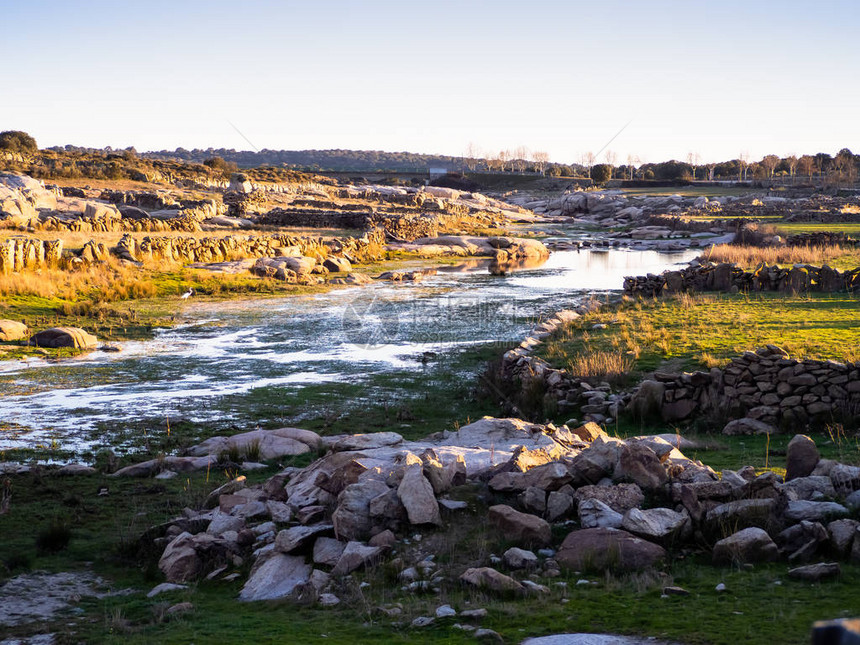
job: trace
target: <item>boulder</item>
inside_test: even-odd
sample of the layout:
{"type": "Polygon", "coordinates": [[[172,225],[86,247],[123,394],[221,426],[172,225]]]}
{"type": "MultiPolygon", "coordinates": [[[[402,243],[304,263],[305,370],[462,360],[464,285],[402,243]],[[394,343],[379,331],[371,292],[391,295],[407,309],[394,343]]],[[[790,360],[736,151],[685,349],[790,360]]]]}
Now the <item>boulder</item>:
{"type": "Polygon", "coordinates": [[[626,445],[621,449],[617,465],[612,478],[617,481],[625,481],[634,483],[644,490],[655,490],[667,482],[666,470],[654,451],[644,444],[635,443],[626,445]]]}
{"type": "Polygon", "coordinates": [[[379,432],[377,433],[347,435],[337,440],[332,447],[332,450],[336,452],[351,451],[360,451],[396,445],[402,443],[403,437],[397,433],[391,432],[379,432]]]}
{"type": "Polygon", "coordinates": [[[623,515],[628,509],[639,507],[644,503],[644,495],[640,487],[635,484],[620,484],[611,486],[594,485],[582,486],[575,491],[575,500],[581,501],[587,499],[595,499],[602,502],[618,513],[623,515]]]}
{"type": "Polygon", "coordinates": [[[742,564],[773,561],[778,559],[779,555],[778,547],[764,530],[754,527],[750,527],[737,532],[717,542],[714,547],[712,556],[714,564],[742,564]]]}
{"type": "Polygon", "coordinates": [[[685,512],[677,512],[668,508],[655,508],[644,510],[635,508],[629,510],[623,517],[621,528],[637,536],[664,544],[668,544],[688,538],[692,531],[690,516],[685,512]]]}
{"type": "Polygon", "coordinates": [[[831,522],[826,526],[830,541],[830,546],[833,552],[837,557],[844,558],[850,555],[857,530],[860,523],[855,520],[847,519],[839,519],[831,522]]]}
{"type": "Polygon", "coordinates": [[[166,547],[158,563],[159,568],[170,583],[181,583],[196,579],[201,571],[202,563],[194,547],[193,536],[187,532],[183,532],[174,538],[166,547]]]}
{"type": "Polygon", "coordinates": [[[312,566],[301,556],[293,556],[280,553],[274,553],[268,557],[258,559],[253,568],[246,583],[240,592],[239,600],[246,601],[271,600],[288,597],[311,578],[312,566]]]}
{"type": "Polygon", "coordinates": [[[842,496],[848,496],[852,493],[860,488],[860,467],[842,464],[835,464],[830,471],[829,476],[837,493],[842,496]]]}
{"type": "Polygon", "coordinates": [[[593,498],[590,498],[579,501],[578,510],[580,521],[582,528],[621,528],[624,516],[614,510],[606,504],[598,499],[593,498]]]}
{"type": "Polygon", "coordinates": [[[323,266],[330,272],[349,272],[352,268],[350,261],[345,258],[330,256],[323,262],[323,266]]]}
{"type": "Polygon", "coordinates": [[[38,347],[59,348],[92,349],[96,347],[98,342],[96,337],[79,328],[73,327],[58,327],[41,331],[33,335],[30,340],[30,344],[38,347]]]}
{"type": "Polygon", "coordinates": [[[332,515],[332,520],[337,537],[352,540],[359,540],[368,537],[373,524],[370,513],[370,504],[372,500],[390,490],[386,484],[378,480],[368,479],[348,486],[339,494],[337,507],[332,515]]]}
{"type": "Polygon", "coordinates": [[[849,510],[840,504],[833,502],[820,502],[804,500],[797,500],[795,501],[789,501],[783,513],[785,518],[792,522],[799,522],[804,521],[819,522],[825,519],[833,519],[843,516],[848,515],[849,510]]]}
{"type": "Polygon", "coordinates": [[[575,503],[573,496],[563,491],[552,491],[547,495],[546,508],[546,517],[551,523],[567,516],[574,507],[575,503]]]}
{"type": "Polygon", "coordinates": [[[820,459],[820,455],[814,441],[806,435],[796,434],[788,444],[785,481],[787,482],[800,477],[805,477],[811,474],[820,459]]]}
{"type": "Polygon", "coordinates": [[[21,322],[5,319],[0,319],[0,342],[10,342],[25,339],[29,331],[27,326],[21,322]]]}
{"type": "Polygon", "coordinates": [[[706,520],[709,526],[714,530],[722,532],[740,527],[746,528],[751,526],[762,527],[767,525],[770,520],[771,512],[774,508],[775,500],[768,498],[763,499],[746,499],[733,501],[718,505],[707,512],[706,520]]]}
{"type": "Polygon", "coordinates": [[[313,563],[335,567],[343,552],[347,544],[337,539],[326,537],[318,537],[314,544],[313,551],[313,563]]]}
{"type": "Polygon", "coordinates": [[[340,558],[331,573],[332,576],[341,576],[346,575],[359,568],[365,566],[378,560],[384,550],[380,547],[374,546],[370,546],[354,541],[350,541],[346,546],[340,558]]]}
{"type": "Polygon", "coordinates": [[[282,553],[288,553],[297,552],[310,547],[310,544],[326,533],[331,533],[334,527],[330,523],[310,526],[295,526],[278,532],[275,541],[275,550],[282,553]]]}
{"type": "Polygon", "coordinates": [[[608,528],[589,528],[573,531],[565,538],[556,556],[557,562],[563,567],[574,570],[583,570],[587,569],[600,570],[612,569],[620,571],[640,570],[654,567],[666,557],[666,551],[660,546],[637,537],[623,530],[608,528]]]}
{"type": "Polygon", "coordinates": [[[496,505],[490,507],[488,517],[490,524],[499,530],[505,540],[521,544],[542,546],[549,545],[551,538],[551,528],[548,522],[534,515],[520,512],[507,505],[496,505]]]}
{"type": "Polygon", "coordinates": [[[406,467],[403,477],[397,489],[397,493],[406,511],[410,523],[414,525],[430,524],[441,525],[441,520],[439,508],[432,486],[423,473],[423,468],[421,464],[412,464],[406,467]]]}
{"type": "Polygon", "coordinates": [[[478,567],[467,569],[460,577],[460,581],[470,586],[485,590],[501,593],[525,593],[525,588],[521,583],[510,577],[490,567],[478,567]]]}
{"type": "Polygon", "coordinates": [[[836,492],[829,477],[823,476],[805,476],[792,479],[779,487],[782,490],[788,492],[790,497],[802,500],[817,500],[823,497],[831,498],[836,496],[836,492]]]}
{"type": "Polygon", "coordinates": [[[745,417],[743,418],[731,421],[723,428],[722,433],[726,435],[741,435],[764,434],[774,434],[778,432],[775,427],[760,420],[745,417]]]}
{"type": "Polygon", "coordinates": [[[511,569],[516,569],[533,568],[537,566],[538,562],[538,558],[532,551],[526,550],[516,547],[511,547],[503,555],[503,559],[506,565],[511,569]]]}

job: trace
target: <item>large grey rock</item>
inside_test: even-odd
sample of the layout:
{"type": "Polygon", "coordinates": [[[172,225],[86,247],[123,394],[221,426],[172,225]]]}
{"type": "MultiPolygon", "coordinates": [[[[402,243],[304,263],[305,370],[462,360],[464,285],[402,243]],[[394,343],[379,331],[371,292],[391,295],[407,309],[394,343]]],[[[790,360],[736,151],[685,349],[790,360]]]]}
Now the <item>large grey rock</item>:
{"type": "Polygon", "coordinates": [[[354,541],[350,541],[346,546],[340,558],[331,573],[332,576],[341,576],[346,575],[359,568],[377,561],[381,555],[383,551],[381,547],[365,545],[359,542],[354,541]]]}
{"type": "Polygon", "coordinates": [[[290,553],[310,548],[310,546],[317,538],[331,533],[334,527],[330,524],[319,524],[321,525],[303,526],[295,526],[278,532],[275,541],[275,550],[284,553],[290,553]]]}
{"type": "Polygon", "coordinates": [[[266,461],[286,456],[296,456],[306,454],[322,446],[320,436],[310,431],[293,428],[282,428],[273,430],[256,430],[227,437],[212,437],[188,450],[189,454],[194,456],[217,455],[229,451],[236,451],[241,456],[245,457],[252,455],[259,459],[266,461]]]}
{"type": "Polygon", "coordinates": [[[817,522],[827,519],[832,519],[847,515],[849,512],[843,505],[833,502],[818,502],[805,500],[789,501],[784,512],[785,519],[794,522],[808,521],[817,522]]]}
{"type": "Polygon", "coordinates": [[[546,508],[546,517],[548,521],[553,522],[565,518],[575,506],[575,502],[572,496],[566,492],[560,491],[552,491],[547,495],[546,508]]]}
{"type": "Polygon", "coordinates": [[[321,564],[334,567],[340,558],[347,544],[337,539],[326,537],[320,537],[314,542],[313,553],[313,560],[315,564],[321,564]]]}
{"type": "Polygon", "coordinates": [[[844,496],[848,496],[853,492],[860,489],[860,467],[841,464],[836,464],[831,469],[829,475],[835,489],[838,494],[844,496]]]}
{"type": "Polygon", "coordinates": [[[582,528],[621,528],[624,516],[616,511],[600,500],[593,498],[589,498],[580,501],[578,505],[578,512],[582,528]]]}
{"type": "Polygon", "coordinates": [[[841,519],[830,522],[826,527],[830,540],[830,546],[833,552],[837,557],[844,558],[850,554],[859,524],[856,520],[848,519],[841,519]]]}
{"type": "Polygon", "coordinates": [[[835,497],[836,493],[831,481],[829,477],[823,476],[804,476],[795,478],[780,486],[782,490],[789,492],[789,497],[801,500],[809,500],[820,501],[820,498],[830,498],[835,497]]]}
{"type": "Polygon", "coordinates": [[[645,497],[640,487],[635,484],[619,484],[610,486],[594,485],[582,486],[575,491],[575,498],[580,501],[587,499],[596,499],[604,503],[617,512],[623,515],[627,510],[641,506],[644,502],[645,497]]]}
{"type": "Polygon", "coordinates": [[[439,508],[432,486],[423,473],[423,467],[419,464],[412,464],[406,467],[403,477],[397,490],[398,495],[406,510],[410,524],[415,525],[430,524],[441,525],[441,518],[439,508]]]}
{"type": "Polygon", "coordinates": [[[352,451],[359,451],[390,446],[397,445],[403,442],[403,437],[397,433],[391,432],[379,432],[377,433],[348,435],[339,439],[332,447],[335,452],[352,451]]]}
{"type": "Polygon", "coordinates": [[[788,444],[785,481],[787,482],[799,477],[806,477],[812,473],[820,458],[820,455],[814,441],[806,435],[796,434],[788,444]]]}
{"type": "Polygon", "coordinates": [[[620,452],[618,461],[612,478],[617,481],[625,481],[634,483],[644,490],[655,490],[667,482],[666,470],[654,451],[641,442],[623,446],[620,452]]]}
{"type": "Polygon", "coordinates": [[[808,582],[818,582],[822,580],[837,577],[841,572],[839,564],[835,563],[819,563],[793,568],[788,571],[788,577],[808,582]]]}
{"type": "Polygon", "coordinates": [[[306,562],[304,557],[273,553],[272,555],[257,562],[253,568],[246,583],[240,592],[239,600],[246,601],[271,600],[288,597],[311,578],[312,566],[306,562]]]}
{"type": "Polygon", "coordinates": [[[516,569],[533,568],[537,566],[538,560],[537,556],[531,551],[516,547],[512,547],[504,552],[503,559],[506,565],[511,569],[516,569]]]}
{"type": "Polygon", "coordinates": [[[713,530],[725,531],[740,528],[755,526],[760,528],[766,526],[770,520],[771,514],[776,502],[768,497],[764,499],[748,499],[738,500],[719,505],[707,512],[706,520],[713,530]]]}
{"type": "Polygon", "coordinates": [[[239,531],[246,527],[244,518],[231,515],[226,513],[216,512],[207,529],[207,533],[217,536],[219,536],[229,531],[239,531]]]}
{"type": "Polygon", "coordinates": [[[773,561],[779,558],[779,551],[777,546],[766,532],[760,528],[750,527],[737,532],[717,542],[713,550],[713,560],[715,564],[742,564],[773,561]]]}
{"type": "Polygon", "coordinates": [[[745,417],[743,418],[731,421],[724,427],[722,433],[726,435],[742,435],[765,434],[774,434],[778,432],[775,427],[760,420],[745,417]]]}
{"type": "Polygon", "coordinates": [[[359,540],[369,537],[370,530],[373,524],[370,512],[370,504],[372,500],[390,490],[385,483],[374,479],[368,479],[348,486],[339,494],[337,507],[332,515],[332,520],[336,536],[350,540],[359,540]]]}
{"type": "Polygon", "coordinates": [[[623,517],[621,528],[637,536],[664,544],[669,544],[677,541],[686,539],[692,531],[690,516],[685,512],[677,512],[668,508],[655,508],[644,510],[634,508],[629,510],[623,517]]]}
{"type": "Polygon", "coordinates": [[[520,544],[532,546],[544,546],[549,544],[551,539],[551,528],[548,522],[534,515],[520,512],[507,505],[496,505],[489,508],[488,519],[491,525],[497,529],[506,540],[520,544]]]}
{"type": "Polygon", "coordinates": [[[639,570],[653,567],[665,558],[667,552],[660,546],[636,537],[626,531],[608,528],[591,528],[571,532],[564,540],[556,556],[557,562],[563,567],[575,570],[592,569],[601,570],[612,569],[622,571],[639,570]]]}

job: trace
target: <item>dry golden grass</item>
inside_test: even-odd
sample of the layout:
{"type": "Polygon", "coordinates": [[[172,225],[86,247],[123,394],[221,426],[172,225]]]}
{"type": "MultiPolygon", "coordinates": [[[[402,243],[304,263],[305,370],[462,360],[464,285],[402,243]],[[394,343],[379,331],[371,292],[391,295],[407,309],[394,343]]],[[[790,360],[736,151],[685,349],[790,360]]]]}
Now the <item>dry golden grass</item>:
{"type": "Polygon", "coordinates": [[[635,358],[631,353],[611,351],[591,350],[590,349],[571,357],[568,361],[568,369],[572,375],[584,378],[594,378],[611,381],[615,380],[631,371],[635,362],[635,358]]]}
{"type": "Polygon", "coordinates": [[[860,249],[839,245],[792,246],[778,247],[762,247],[725,244],[710,247],[702,256],[707,260],[715,262],[729,262],[744,268],[751,268],[761,263],[786,265],[801,263],[818,265],[827,264],[836,268],[852,268],[860,266],[860,249]]]}
{"type": "MultiPolygon", "coordinates": [[[[75,301],[85,294],[94,302],[109,302],[155,296],[156,290],[150,272],[122,262],[114,257],[104,262],[95,264],[73,271],[57,269],[44,269],[35,272],[27,271],[0,276],[0,297],[25,296],[37,296],[42,298],[75,301]]],[[[160,262],[159,267],[162,271],[171,268],[160,262]]]]}

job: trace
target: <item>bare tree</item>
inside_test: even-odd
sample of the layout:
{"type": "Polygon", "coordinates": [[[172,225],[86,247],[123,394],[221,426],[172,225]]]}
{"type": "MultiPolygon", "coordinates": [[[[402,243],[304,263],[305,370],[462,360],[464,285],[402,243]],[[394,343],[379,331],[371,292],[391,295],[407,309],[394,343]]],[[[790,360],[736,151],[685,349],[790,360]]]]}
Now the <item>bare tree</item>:
{"type": "Polygon", "coordinates": [[[738,156],[739,177],[739,181],[746,181],[747,175],[747,171],[749,164],[749,152],[743,152],[738,156]]]}
{"type": "Polygon", "coordinates": [[[581,164],[586,167],[588,173],[588,177],[591,178],[591,169],[594,164],[595,158],[595,154],[589,150],[588,152],[581,154],[581,164]]]}
{"type": "Polygon", "coordinates": [[[465,156],[465,163],[468,170],[474,172],[477,166],[478,160],[481,154],[479,149],[474,142],[469,142],[466,147],[465,156]]]}
{"type": "Polygon", "coordinates": [[[615,165],[617,160],[617,153],[611,150],[607,150],[605,154],[605,159],[610,168],[610,179],[612,179],[615,165]]]}
{"type": "Polygon", "coordinates": [[[627,154],[627,163],[628,177],[631,181],[633,178],[635,166],[639,163],[639,159],[636,155],[632,154],[627,154]]]}
{"type": "Polygon", "coordinates": [[[505,172],[508,160],[510,159],[510,152],[507,150],[502,150],[498,153],[497,158],[499,164],[501,172],[505,172]]]}
{"type": "Polygon", "coordinates": [[[815,162],[813,157],[809,155],[803,155],[798,161],[797,167],[799,173],[807,176],[810,180],[815,167],[815,162]]]}
{"type": "Polygon", "coordinates": [[[533,153],[533,158],[536,166],[538,170],[541,174],[544,174],[548,163],[550,158],[548,153],[543,151],[537,151],[533,153]]]}
{"type": "Polygon", "coordinates": [[[792,179],[795,176],[799,161],[795,155],[789,155],[784,159],[785,163],[789,171],[789,175],[792,179]]]}
{"type": "Polygon", "coordinates": [[[767,155],[759,162],[766,174],[766,177],[771,178],[773,177],[775,168],[778,166],[781,160],[778,156],[771,154],[772,155],[767,155]]]}
{"type": "Polygon", "coordinates": [[[700,161],[700,157],[699,153],[690,151],[687,155],[687,162],[691,169],[694,182],[697,178],[696,175],[697,167],[700,161]]]}

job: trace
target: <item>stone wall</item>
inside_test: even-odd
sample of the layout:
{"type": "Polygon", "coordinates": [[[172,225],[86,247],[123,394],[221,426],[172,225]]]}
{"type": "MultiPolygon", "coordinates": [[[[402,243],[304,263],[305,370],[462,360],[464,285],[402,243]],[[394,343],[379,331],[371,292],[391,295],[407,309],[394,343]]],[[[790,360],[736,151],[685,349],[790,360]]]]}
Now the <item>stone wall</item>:
{"type": "Polygon", "coordinates": [[[770,345],[755,352],[749,351],[734,359],[723,369],[714,368],[708,372],[673,374],[656,373],[652,379],[641,384],[631,397],[630,406],[633,411],[658,413],[664,421],[682,421],[698,414],[718,412],[735,421],[726,426],[726,432],[768,432],[784,429],[792,431],[812,422],[822,426],[829,422],[860,418],[860,363],[792,359],[780,348],[770,345]]]}
{"type": "Polygon", "coordinates": [[[304,256],[322,257],[332,254],[342,256],[357,261],[380,258],[384,249],[384,232],[372,231],[359,238],[326,239],[318,237],[299,237],[286,235],[209,237],[205,238],[148,237],[138,240],[130,235],[125,234],[113,251],[119,257],[133,261],[156,260],[176,261],[185,263],[198,262],[216,262],[239,259],[277,256],[285,254],[288,249],[304,256]]]}
{"type": "Polygon", "coordinates": [[[576,422],[611,423],[623,413],[637,418],[676,422],[691,421],[703,414],[729,422],[723,430],[727,433],[798,431],[810,424],[822,427],[831,422],[860,422],[860,363],[792,359],[781,349],[771,345],[735,358],[724,368],[688,373],[656,373],[629,391],[613,392],[609,384],[593,379],[575,377],[564,369],[558,369],[533,354],[535,348],[567,322],[574,320],[585,311],[584,307],[577,311],[563,311],[537,326],[520,345],[504,354],[500,371],[501,378],[519,390],[514,396],[519,403],[537,394],[543,398],[543,409],[577,416],[576,422]]]}
{"type": "Polygon", "coordinates": [[[709,291],[739,292],[778,291],[793,293],[853,291],[860,290],[860,268],[840,272],[826,265],[819,267],[807,265],[784,268],[762,264],[751,271],[746,271],[728,263],[704,263],[673,271],[667,271],[659,275],[652,274],[624,278],[623,290],[626,294],[655,297],[665,293],[675,293],[709,291]]]}
{"type": "Polygon", "coordinates": [[[375,229],[359,237],[336,238],[300,237],[285,235],[208,237],[204,238],[186,237],[148,236],[138,239],[129,234],[123,236],[116,247],[110,248],[102,243],[91,240],[84,244],[80,253],[63,252],[63,242],[59,240],[45,241],[24,237],[13,237],[0,241],[0,275],[48,266],[66,266],[70,263],[89,263],[107,259],[110,254],[129,261],[162,260],[186,263],[197,262],[214,262],[281,255],[287,252],[296,252],[300,255],[319,257],[334,255],[347,258],[357,262],[380,259],[384,255],[385,233],[375,229]]]}

